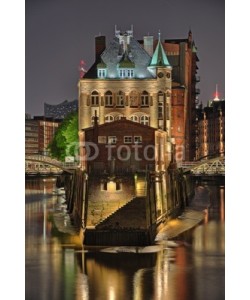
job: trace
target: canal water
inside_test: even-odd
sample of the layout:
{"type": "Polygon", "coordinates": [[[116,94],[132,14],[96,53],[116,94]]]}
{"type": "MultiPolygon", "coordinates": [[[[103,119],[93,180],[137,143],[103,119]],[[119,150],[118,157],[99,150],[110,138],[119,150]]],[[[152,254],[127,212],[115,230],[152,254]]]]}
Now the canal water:
{"type": "Polygon", "coordinates": [[[224,213],[225,202],[224,185],[204,184],[203,188],[209,191],[209,205],[204,222],[188,232],[171,241],[165,240],[158,241],[156,245],[144,248],[122,247],[94,247],[86,249],[82,246],[80,237],[77,230],[71,222],[66,210],[64,197],[55,193],[56,178],[26,178],[25,211],[25,300],[32,300],[127,300],[225,300],[225,241],[224,237],[225,211],[224,213]]]}

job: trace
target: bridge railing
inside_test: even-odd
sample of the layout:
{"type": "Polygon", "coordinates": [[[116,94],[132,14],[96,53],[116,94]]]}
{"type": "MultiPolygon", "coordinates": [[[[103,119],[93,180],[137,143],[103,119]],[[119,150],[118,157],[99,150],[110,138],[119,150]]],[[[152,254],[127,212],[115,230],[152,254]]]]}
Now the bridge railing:
{"type": "Polygon", "coordinates": [[[225,175],[225,158],[223,157],[216,157],[218,158],[209,159],[205,159],[200,161],[188,162],[182,162],[178,167],[183,169],[185,173],[189,172],[195,175],[225,175]]]}
{"type": "Polygon", "coordinates": [[[35,155],[26,155],[25,158],[26,161],[40,162],[46,164],[51,164],[55,166],[57,166],[64,169],[69,169],[78,167],[79,163],[77,162],[65,162],[59,161],[56,159],[49,157],[51,156],[35,155]]]}

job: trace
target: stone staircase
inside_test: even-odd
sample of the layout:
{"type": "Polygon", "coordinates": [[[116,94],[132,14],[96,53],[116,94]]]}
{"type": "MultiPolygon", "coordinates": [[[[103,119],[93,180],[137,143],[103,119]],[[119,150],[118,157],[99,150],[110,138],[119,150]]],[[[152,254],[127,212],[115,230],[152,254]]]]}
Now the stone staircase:
{"type": "Polygon", "coordinates": [[[108,216],[108,217],[100,222],[96,225],[96,229],[113,229],[117,230],[124,229],[143,229],[147,228],[146,217],[146,197],[134,197],[134,198],[108,216]]]}
{"type": "Polygon", "coordinates": [[[113,213],[128,203],[129,202],[125,200],[115,201],[110,200],[108,201],[93,201],[89,202],[88,213],[87,227],[92,226],[90,227],[95,226],[107,218],[113,213]]]}

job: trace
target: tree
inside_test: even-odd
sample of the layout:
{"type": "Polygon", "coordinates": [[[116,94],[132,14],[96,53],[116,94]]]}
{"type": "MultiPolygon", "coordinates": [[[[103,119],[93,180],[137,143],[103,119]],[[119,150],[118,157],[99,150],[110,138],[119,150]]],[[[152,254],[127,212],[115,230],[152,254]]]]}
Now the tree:
{"type": "Polygon", "coordinates": [[[78,155],[78,142],[79,144],[78,135],[78,112],[74,112],[74,113],[69,114],[63,121],[58,128],[55,134],[53,139],[50,143],[48,147],[49,150],[52,157],[56,158],[62,161],[64,161],[66,156],[74,156],[78,155]]]}

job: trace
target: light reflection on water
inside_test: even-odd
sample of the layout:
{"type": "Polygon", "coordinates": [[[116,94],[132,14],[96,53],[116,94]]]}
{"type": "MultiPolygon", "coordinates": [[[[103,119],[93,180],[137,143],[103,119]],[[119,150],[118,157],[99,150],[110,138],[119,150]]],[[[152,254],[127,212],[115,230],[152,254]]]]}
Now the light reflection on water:
{"type": "Polygon", "coordinates": [[[92,300],[106,299],[111,300],[161,300],[165,299],[172,300],[221,300],[225,298],[224,283],[224,257],[225,253],[224,228],[224,187],[211,187],[211,201],[212,205],[207,212],[207,223],[197,226],[194,230],[178,238],[187,240],[186,244],[181,243],[172,249],[166,241],[162,241],[154,253],[120,253],[99,252],[100,248],[84,249],[81,245],[81,239],[70,222],[65,222],[67,215],[63,206],[63,199],[54,194],[55,182],[51,180],[43,181],[34,179],[26,182],[26,295],[25,300],[81,299],[92,300]]]}

